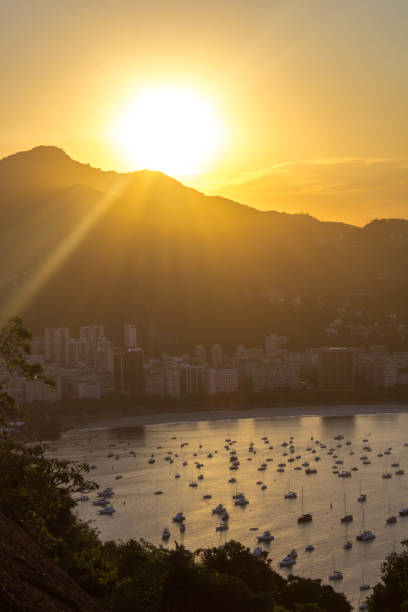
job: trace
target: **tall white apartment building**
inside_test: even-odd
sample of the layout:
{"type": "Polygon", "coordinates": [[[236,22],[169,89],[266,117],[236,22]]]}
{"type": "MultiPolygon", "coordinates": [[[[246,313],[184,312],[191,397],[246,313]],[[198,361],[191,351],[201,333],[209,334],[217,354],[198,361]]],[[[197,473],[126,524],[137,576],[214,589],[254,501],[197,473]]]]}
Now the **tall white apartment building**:
{"type": "Polygon", "coordinates": [[[83,339],[77,339],[69,338],[65,343],[65,365],[68,367],[73,367],[85,364],[88,360],[89,346],[87,341],[83,339]]]}
{"type": "Polygon", "coordinates": [[[387,358],[382,358],[374,359],[372,363],[371,377],[371,381],[372,386],[377,387],[389,387],[394,386],[397,382],[397,366],[394,360],[386,357],[387,358]]]}
{"type": "Polygon", "coordinates": [[[25,403],[30,404],[36,401],[43,402],[55,402],[61,400],[62,395],[61,392],[61,383],[59,380],[55,380],[56,389],[53,389],[48,386],[41,380],[36,380],[32,381],[24,381],[24,399],[25,403]]]}
{"type": "Polygon", "coordinates": [[[197,364],[202,364],[206,363],[207,359],[207,351],[204,346],[200,345],[196,345],[193,350],[193,361],[197,364]]]}
{"type": "Polygon", "coordinates": [[[100,325],[93,325],[89,326],[80,326],[80,339],[86,340],[92,346],[96,347],[97,342],[101,339],[105,337],[104,326],[100,325]]]}
{"type": "Polygon", "coordinates": [[[65,327],[61,327],[59,328],[46,328],[44,335],[44,345],[45,361],[61,364],[65,364],[65,345],[69,337],[69,328],[65,327]]]}
{"type": "Polygon", "coordinates": [[[84,380],[77,383],[77,397],[81,399],[88,399],[101,400],[101,387],[99,381],[88,380],[84,380]]]}
{"type": "Polygon", "coordinates": [[[95,354],[97,347],[98,342],[105,337],[104,326],[100,325],[93,325],[89,326],[80,326],[80,340],[86,341],[88,344],[88,363],[94,365],[95,361],[95,354]]]}
{"type": "Polygon", "coordinates": [[[188,396],[200,394],[204,389],[207,369],[207,365],[199,365],[181,364],[181,390],[182,396],[188,396]]]}
{"type": "Polygon", "coordinates": [[[283,336],[279,336],[274,334],[270,334],[265,340],[265,349],[267,353],[271,353],[279,350],[283,348],[287,343],[288,338],[283,336]]]}
{"type": "Polygon", "coordinates": [[[176,398],[181,398],[181,371],[180,367],[176,366],[172,366],[165,369],[166,385],[166,395],[176,398]]]}
{"type": "Polygon", "coordinates": [[[126,348],[137,348],[137,336],[136,327],[134,324],[130,323],[125,323],[124,326],[124,343],[126,348]]]}
{"type": "Polygon", "coordinates": [[[215,344],[211,347],[210,352],[210,357],[211,365],[215,367],[218,367],[222,365],[223,361],[223,353],[222,348],[219,344],[215,344]]]}
{"type": "Polygon", "coordinates": [[[31,342],[31,349],[32,355],[40,355],[44,354],[44,337],[33,337],[32,341],[31,342]]]}
{"type": "Polygon", "coordinates": [[[105,372],[113,372],[114,367],[113,364],[113,352],[111,342],[108,338],[103,338],[97,342],[97,346],[95,352],[95,368],[98,373],[105,372]]]}
{"type": "Polygon", "coordinates": [[[300,383],[300,379],[299,375],[300,369],[299,363],[279,363],[268,365],[253,364],[252,367],[251,374],[252,388],[254,392],[259,392],[267,389],[280,388],[298,388],[300,383]]]}
{"type": "Polygon", "coordinates": [[[220,393],[230,393],[238,391],[238,368],[210,368],[208,371],[208,393],[212,395],[220,393]]]}
{"type": "Polygon", "coordinates": [[[146,395],[151,396],[158,396],[162,397],[166,395],[166,372],[164,368],[155,367],[146,367],[145,372],[145,391],[146,395]]]}

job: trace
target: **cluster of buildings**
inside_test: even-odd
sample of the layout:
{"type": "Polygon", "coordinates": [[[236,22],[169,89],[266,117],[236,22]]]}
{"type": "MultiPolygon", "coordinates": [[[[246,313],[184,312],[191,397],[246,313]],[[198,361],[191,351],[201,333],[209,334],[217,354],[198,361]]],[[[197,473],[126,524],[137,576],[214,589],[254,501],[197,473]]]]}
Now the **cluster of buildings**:
{"type": "Polygon", "coordinates": [[[233,355],[226,355],[219,344],[207,348],[201,345],[195,346],[191,355],[186,354],[175,356],[164,353],[158,358],[147,358],[137,340],[136,325],[125,322],[121,346],[117,346],[106,336],[103,325],[80,326],[78,338],[72,338],[68,327],[47,328],[43,336],[33,338],[31,361],[42,363],[48,376],[56,382],[56,389],[51,389],[40,381],[8,380],[7,372],[0,367],[0,381],[9,381],[9,389],[20,403],[29,404],[36,401],[49,402],[65,399],[99,399],[114,392],[126,395],[177,398],[211,396],[244,392],[259,393],[276,389],[321,389],[326,391],[349,390],[360,384],[373,387],[389,387],[408,384],[408,352],[391,353],[386,346],[374,346],[367,349],[350,347],[323,347],[300,352],[292,352],[287,349],[287,337],[272,334],[267,337],[263,348],[249,348],[239,345],[233,355]]]}

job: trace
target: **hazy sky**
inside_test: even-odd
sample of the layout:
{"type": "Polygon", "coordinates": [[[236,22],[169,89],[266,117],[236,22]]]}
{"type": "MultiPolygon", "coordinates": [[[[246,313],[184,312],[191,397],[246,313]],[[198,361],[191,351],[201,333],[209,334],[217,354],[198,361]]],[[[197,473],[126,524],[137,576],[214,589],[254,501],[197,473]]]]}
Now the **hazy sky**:
{"type": "Polygon", "coordinates": [[[62,146],[72,157],[106,169],[129,170],[132,166],[112,141],[112,125],[138,88],[163,83],[180,84],[200,91],[212,100],[226,128],[225,145],[199,173],[182,179],[210,193],[221,193],[263,208],[310,212],[322,218],[347,219],[361,224],[373,216],[408,216],[408,35],[408,0],[399,0],[101,0],[1,0],[0,5],[0,156],[41,144],[62,146]]]}

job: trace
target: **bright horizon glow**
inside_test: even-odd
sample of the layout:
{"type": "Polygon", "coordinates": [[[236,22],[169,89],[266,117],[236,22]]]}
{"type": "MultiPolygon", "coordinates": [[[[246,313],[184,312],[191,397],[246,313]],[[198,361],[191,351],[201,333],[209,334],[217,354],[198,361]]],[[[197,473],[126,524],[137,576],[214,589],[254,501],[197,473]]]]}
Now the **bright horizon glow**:
{"type": "Polygon", "coordinates": [[[224,130],[212,104],[203,94],[181,86],[158,86],[141,90],[122,112],[113,126],[112,137],[121,154],[137,169],[157,170],[173,175],[178,175],[199,172],[203,165],[211,161],[219,151],[224,142],[224,130]]]}

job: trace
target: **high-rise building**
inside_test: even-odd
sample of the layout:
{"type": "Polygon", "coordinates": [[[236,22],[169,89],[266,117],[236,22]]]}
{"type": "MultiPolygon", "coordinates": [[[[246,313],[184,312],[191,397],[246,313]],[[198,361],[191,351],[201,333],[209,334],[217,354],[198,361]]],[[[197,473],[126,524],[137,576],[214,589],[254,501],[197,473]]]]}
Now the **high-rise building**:
{"type": "Polygon", "coordinates": [[[169,395],[171,397],[180,398],[182,394],[181,383],[181,368],[178,366],[171,366],[166,368],[165,372],[166,382],[166,395],[169,395]]]}
{"type": "Polygon", "coordinates": [[[55,380],[55,388],[51,388],[42,381],[40,380],[35,380],[31,381],[24,381],[24,401],[27,405],[37,401],[42,402],[51,402],[49,403],[60,401],[62,396],[61,391],[61,383],[59,380],[55,380]]]}
{"type": "Polygon", "coordinates": [[[92,325],[90,326],[80,326],[80,339],[86,339],[92,346],[92,344],[96,345],[97,341],[105,336],[104,331],[104,325],[92,325]]]}
{"type": "Polygon", "coordinates": [[[162,397],[166,395],[166,376],[164,368],[159,368],[149,367],[145,372],[145,391],[146,395],[151,396],[158,396],[162,397]]]}
{"type": "Polygon", "coordinates": [[[44,343],[45,361],[61,364],[65,364],[65,344],[69,338],[69,328],[64,327],[60,328],[46,328],[44,335],[44,343]]]}
{"type": "Polygon", "coordinates": [[[319,381],[322,389],[331,390],[343,390],[352,389],[354,385],[354,349],[347,347],[338,348],[328,347],[319,349],[319,360],[318,364],[319,370],[319,381]]]}
{"type": "Polygon", "coordinates": [[[80,326],[80,339],[88,343],[88,363],[93,366],[95,365],[95,355],[97,347],[98,342],[105,337],[103,325],[93,325],[89,326],[80,326]]]}
{"type": "Polygon", "coordinates": [[[398,370],[408,368],[408,352],[394,352],[392,357],[396,364],[398,370]]]}
{"type": "Polygon", "coordinates": [[[143,351],[140,349],[129,349],[126,351],[122,351],[114,353],[114,371],[115,389],[119,392],[125,394],[131,394],[135,393],[139,394],[144,392],[144,362],[143,351]]]}
{"type": "Polygon", "coordinates": [[[181,395],[184,396],[198,395],[204,390],[207,367],[206,365],[199,365],[181,364],[181,395]]]}
{"type": "Polygon", "coordinates": [[[130,323],[125,323],[124,326],[124,340],[125,346],[127,349],[132,348],[136,348],[137,346],[137,338],[136,327],[134,324],[130,323]]]}
{"type": "Polygon", "coordinates": [[[88,360],[88,344],[86,340],[82,339],[77,339],[69,338],[65,343],[65,365],[68,367],[73,367],[86,364],[88,360]]]}
{"type": "Polygon", "coordinates": [[[276,334],[270,334],[265,340],[265,349],[267,353],[272,353],[281,349],[287,344],[287,337],[275,335],[276,334]]]}
{"type": "Polygon", "coordinates": [[[210,351],[210,355],[211,365],[215,367],[218,367],[222,365],[223,361],[223,353],[222,348],[219,344],[215,344],[211,347],[210,351]]]}
{"type": "Polygon", "coordinates": [[[101,389],[100,385],[98,381],[90,380],[83,380],[78,382],[77,387],[77,393],[76,397],[83,399],[88,399],[101,400],[101,389]]]}
{"type": "Polygon", "coordinates": [[[207,362],[207,351],[204,346],[200,345],[196,345],[193,350],[193,362],[196,364],[203,364],[207,362]]]}
{"type": "Polygon", "coordinates": [[[208,393],[212,395],[220,393],[230,393],[238,391],[238,368],[212,368],[208,370],[208,393]]]}
{"type": "Polygon", "coordinates": [[[108,338],[103,338],[98,341],[95,353],[95,368],[96,372],[100,373],[105,372],[113,372],[113,353],[112,349],[111,342],[108,338]]]}
{"type": "Polygon", "coordinates": [[[45,351],[44,344],[44,337],[33,337],[32,341],[31,342],[31,349],[32,355],[39,355],[44,354],[44,349],[45,351]]]}
{"type": "Polygon", "coordinates": [[[373,387],[389,387],[394,386],[397,382],[397,367],[395,362],[393,359],[385,357],[373,359],[371,366],[371,373],[370,382],[373,387]]]}
{"type": "Polygon", "coordinates": [[[300,381],[299,373],[300,371],[300,365],[297,363],[277,363],[266,365],[258,364],[252,364],[251,373],[252,388],[254,392],[263,391],[267,389],[282,388],[298,388],[300,381]]]}

